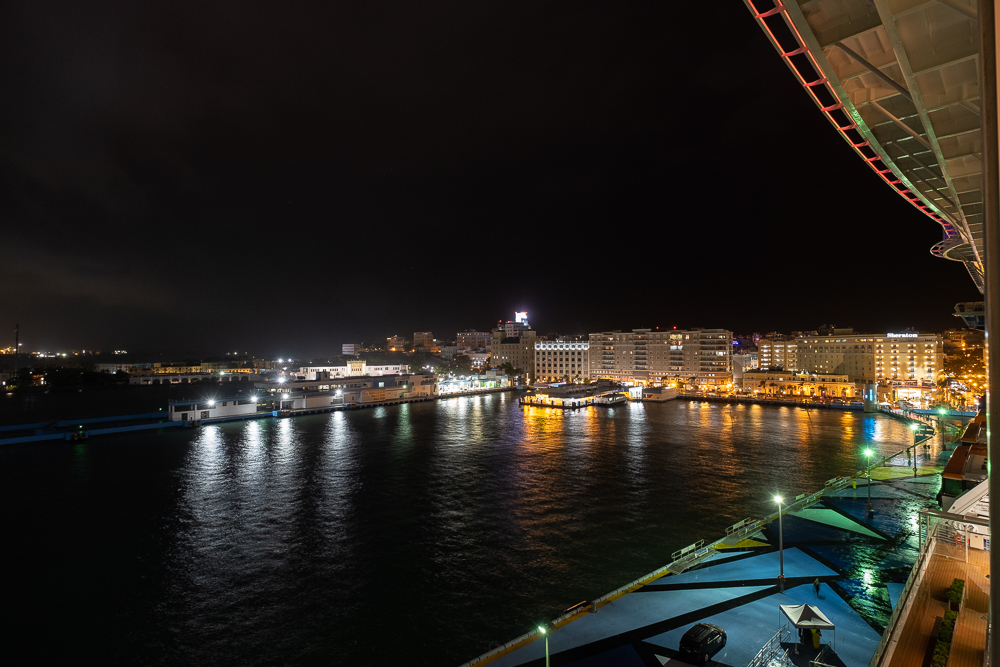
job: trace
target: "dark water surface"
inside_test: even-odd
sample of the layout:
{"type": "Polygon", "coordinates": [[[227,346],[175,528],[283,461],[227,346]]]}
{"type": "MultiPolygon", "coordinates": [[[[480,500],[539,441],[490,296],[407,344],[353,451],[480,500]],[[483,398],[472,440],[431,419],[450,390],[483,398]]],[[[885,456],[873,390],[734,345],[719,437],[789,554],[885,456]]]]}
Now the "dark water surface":
{"type": "Polygon", "coordinates": [[[774,492],[790,496],[819,489],[825,480],[860,468],[859,451],[868,444],[887,454],[912,442],[912,433],[896,419],[850,412],[696,403],[638,404],[573,412],[518,407],[513,393],[285,419],[237,422],[153,435],[107,437],[87,442],[4,447],[0,452],[0,497],[4,512],[6,650],[41,663],[75,655],[74,663],[259,665],[296,664],[371,664],[456,665],[585,599],[597,597],[668,562],[672,552],[701,538],[711,541],[737,520],[769,512],[774,492]]]}

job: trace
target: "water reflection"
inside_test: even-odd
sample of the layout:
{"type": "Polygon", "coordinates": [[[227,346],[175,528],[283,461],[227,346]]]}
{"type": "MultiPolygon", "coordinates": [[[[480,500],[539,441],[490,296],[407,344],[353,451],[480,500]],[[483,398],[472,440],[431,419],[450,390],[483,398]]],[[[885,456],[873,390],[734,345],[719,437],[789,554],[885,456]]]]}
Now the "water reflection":
{"type": "MultiPolygon", "coordinates": [[[[17,463],[42,495],[57,492],[65,478],[96,496],[140,471],[145,479],[138,509],[149,520],[132,522],[126,538],[154,545],[141,565],[141,580],[151,582],[129,613],[148,621],[119,638],[130,662],[284,663],[300,661],[366,664],[370,645],[419,645],[425,649],[409,656],[418,665],[457,664],[484,651],[489,641],[514,637],[537,618],[551,617],[570,604],[602,594],[667,562],[671,552],[701,538],[713,539],[738,520],[770,511],[775,488],[789,497],[819,489],[826,480],[860,468],[859,450],[872,445],[881,455],[902,450],[914,437],[903,423],[888,417],[788,407],[718,405],[681,401],[561,410],[518,405],[512,395],[499,394],[311,416],[218,424],[165,436],[121,436],[113,459],[101,458],[91,442],[75,445],[60,459],[26,457],[17,463]]],[[[61,536],[80,534],[80,545],[122,501],[110,495],[103,506],[45,529],[61,536]]],[[[129,597],[133,579],[101,581],[116,592],[108,598],[129,597]]],[[[113,613],[92,619],[103,628],[116,627],[113,613]]]]}

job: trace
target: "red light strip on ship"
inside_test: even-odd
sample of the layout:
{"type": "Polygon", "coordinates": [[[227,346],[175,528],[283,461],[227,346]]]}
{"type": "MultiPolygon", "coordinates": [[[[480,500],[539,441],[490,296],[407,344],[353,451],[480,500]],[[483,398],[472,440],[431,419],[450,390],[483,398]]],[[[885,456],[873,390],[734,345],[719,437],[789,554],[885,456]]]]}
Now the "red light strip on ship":
{"type": "Polygon", "coordinates": [[[821,77],[813,81],[806,81],[802,74],[789,58],[796,55],[806,55],[811,63],[813,70],[818,76],[823,71],[793,22],[782,17],[781,19],[791,31],[800,48],[786,52],[782,51],[782,46],[763,19],[769,17],[785,13],[785,6],[778,0],[774,0],[776,6],[761,13],[755,6],[753,0],[746,0],[752,11],[756,20],[786,61],[800,83],[814,100],[817,105],[857,153],[882,179],[916,208],[942,226],[946,238],[932,248],[931,253],[937,256],[943,256],[943,246],[950,247],[950,242],[961,238],[953,224],[928,207],[918,196],[909,189],[901,189],[895,186],[903,184],[875,153],[872,157],[866,156],[860,149],[865,148],[871,149],[869,140],[856,143],[845,133],[850,130],[857,130],[857,125],[843,110],[843,104],[831,88],[826,77],[821,77]],[[825,107],[813,88],[821,85],[833,100],[839,100],[834,104],[825,107]],[[847,125],[841,126],[831,112],[840,111],[851,122],[847,125]],[[880,169],[873,163],[877,161],[882,162],[884,168],[880,169]]]}

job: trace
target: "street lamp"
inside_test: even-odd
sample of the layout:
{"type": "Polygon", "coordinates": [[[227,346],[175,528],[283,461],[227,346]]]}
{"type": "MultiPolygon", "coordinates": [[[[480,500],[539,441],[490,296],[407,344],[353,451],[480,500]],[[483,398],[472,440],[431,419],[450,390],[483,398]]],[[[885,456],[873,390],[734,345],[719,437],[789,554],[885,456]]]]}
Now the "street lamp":
{"type": "Polygon", "coordinates": [[[546,667],[549,667],[549,653],[548,632],[544,626],[538,626],[538,631],[544,636],[545,640],[545,663],[546,667]]]}
{"type": "Polygon", "coordinates": [[[867,509],[870,515],[873,511],[871,501],[871,478],[870,474],[871,464],[871,457],[874,453],[872,449],[866,448],[863,453],[866,458],[867,469],[866,473],[867,479],[867,486],[868,496],[867,509]]]}
{"type": "Polygon", "coordinates": [[[778,580],[779,590],[780,594],[784,592],[783,558],[783,530],[781,504],[784,501],[780,495],[775,495],[774,500],[778,505],[779,537],[779,575],[778,580]]]}

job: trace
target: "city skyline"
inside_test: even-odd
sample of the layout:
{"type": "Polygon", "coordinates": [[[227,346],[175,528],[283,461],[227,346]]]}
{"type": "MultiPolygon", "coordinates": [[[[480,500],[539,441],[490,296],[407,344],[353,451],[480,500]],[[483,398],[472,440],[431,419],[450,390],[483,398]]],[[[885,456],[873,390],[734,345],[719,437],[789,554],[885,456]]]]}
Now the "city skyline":
{"type": "MultiPolygon", "coordinates": [[[[25,359],[35,356],[54,359],[92,356],[97,355],[110,358],[122,355],[133,360],[142,357],[158,357],[162,359],[201,358],[214,360],[233,359],[276,359],[287,358],[298,361],[328,357],[353,356],[342,351],[345,345],[364,345],[366,349],[359,349],[358,354],[375,350],[404,355],[425,351],[412,343],[412,334],[396,334],[361,341],[360,337],[351,338],[353,343],[330,340],[324,350],[313,353],[271,353],[267,350],[234,350],[217,347],[199,350],[154,349],[142,347],[131,350],[67,347],[42,349],[21,344],[21,356],[25,359]],[[398,340],[398,349],[389,344],[398,340]]],[[[583,331],[563,332],[540,330],[525,320],[534,336],[540,341],[570,338],[585,339],[590,336],[611,333],[626,333],[648,331],[655,333],[667,333],[673,330],[707,330],[715,328],[710,326],[632,327],[583,331]]],[[[475,329],[471,328],[453,332],[441,330],[437,334],[432,331],[416,332],[433,335],[435,345],[454,345],[460,348],[469,347],[456,338],[462,334],[481,334],[489,349],[489,337],[496,331],[502,331],[504,321],[509,325],[512,321],[500,320],[492,326],[475,329]]],[[[852,335],[877,335],[908,331],[925,334],[968,329],[960,319],[953,318],[946,327],[936,330],[904,326],[889,328],[885,327],[860,329],[856,327],[835,325],[838,330],[852,330],[852,335]]],[[[814,327],[800,326],[792,329],[780,330],[766,328],[754,331],[742,331],[721,327],[732,334],[733,341],[759,336],[766,343],[768,335],[774,334],[790,340],[799,335],[817,333],[822,326],[834,326],[825,323],[814,327]]],[[[0,367],[14,356],[14,345],[0,347],[0,367]]],[[[741,350],[734,348],[734,353],[741,350]]]]}

